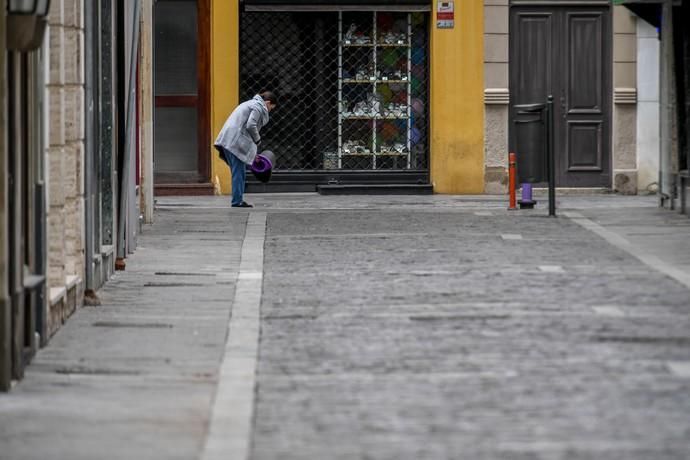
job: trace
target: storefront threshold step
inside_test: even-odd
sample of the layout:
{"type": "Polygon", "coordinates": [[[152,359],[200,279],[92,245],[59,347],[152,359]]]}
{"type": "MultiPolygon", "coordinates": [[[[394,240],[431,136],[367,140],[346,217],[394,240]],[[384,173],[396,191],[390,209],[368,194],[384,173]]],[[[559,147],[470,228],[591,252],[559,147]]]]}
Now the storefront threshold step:
{"type": "Polygon", "coordinates": [[[433,186],[430,184],[381,184],[377,185],[367,184],[331,184],[327,185],[317,185],[317,192],[322,195],[428,195],[433,194],[433,186]]]}

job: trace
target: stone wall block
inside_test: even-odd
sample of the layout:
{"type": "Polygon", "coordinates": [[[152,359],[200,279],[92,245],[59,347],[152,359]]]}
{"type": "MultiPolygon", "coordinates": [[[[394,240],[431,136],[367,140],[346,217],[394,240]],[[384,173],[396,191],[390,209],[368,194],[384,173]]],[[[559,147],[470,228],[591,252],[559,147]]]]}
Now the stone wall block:
{"type": "Polygon", "coordinates": [[[77,6],[77,0],[63,0],[64,6],[64,23],[66,26],[76,28],[80,21],[78,17],[79,12],[77,6]]]}
{"type": "Polygon", "coordinates": [[[84,2],[89,0],[75,0],[75,4],[74,9],[75,7],[76,22],[75,24],[77,28],[84,29],[84,24],[85,19],[84,16],[84,2]]]}
{"type": "Polygon", "coordinates": [[[74,28],[65,28],[65,65],[64,63],[65,71],[65,83],[70,84],[78,84],[80,79],[79,58],[78,56],[79,52],[79,36],[80,32],[74,28]]]}
{"type": "Polygon", "coordinates": [[[76,116],[76,139],[82,142],[85,138],[85,90],[83,86],[78,86],[75,91],[74,99],[76,116]]]}
{"type": "Polygon", "coordinates": [[[81,142],[74,143],[73,147],[75,151],[76,171],[77,192],[77,196],[83,196],[85,192],[84,183],[84,152],[85,148],[84,143],[80,141],[81,142]]]}
{"type": "Polygon", "coordinates": [[[509,182],[508,169],[509,168],[497,166],[495,167],[486,167],[485,172],[485,194],[507,194],[509,182]]]}
{"type": "Polygon", "coordinates": [[[49,30],[50,37],[49,40],[50,44],[49,57],[49,79],[48,84],[55,85],[59,85],[64,83],[64,28],[59,25],[50,25],[49,30]]]}
{"type": "Polygon", "coordinates": [[[77,199],[73,198],[67,198],[64,211],[65,219],[65,237],[64,241],[65,259],[65,274],[70,275],[77,274],[76,261],[79,255],[79,228],[81,219],[78,213],[78,208],[76,204],[77,199]]]}
{"type": "Polygon", "coordinates": [[[66,143],[72,143],[83,140],[85,135],[84,98],[84,88],[80,86],[70,86],[65,89],[65,114],[64,118],[65,126],[65,139],[66,143]]]}
{"type": "Polygon", "coordinates": [[[64,171],[63,160],[64,162],[64,148],[50,148],[47,153],[46,161],[48,170],[48,202],[51,207],[62,206],[64,203],[65,198],[63,185],[64,171]]]}
{"type": "Polygon", "coordinates": [[[637,109],[635,104],[617,104],[614,109],[614,128],[613,132],[614,156],[614,169],[634,169],[637,167],[636,146],[636,113],[637,109]]]}
{"type": "Polygon", "coordinates": [[[48,254],[48,280],[49,286],[54,287],[63,286],[65,278],[64,263],[64,221],[63,208],[51,206],[47,220],[48,226],[47,230],[48,254]]]}
{"type": "Polygon", "coordinates": [[[84,256],[83,233],[83,201],[80,196],[74,198],[70,198],[66,201],[65,210],[65,238],[64,242],[65,258],[65,273],[68,275],[76,275],[83,278],[84,274],[84,265],[83,260],[84,256]]]}
{"type": "Polygon", "coordinates": [[[506,5],[496,6],[498,5],[490,5],[484,7],[484,30],[485,34],[503,34],[507,35],[509,32],[509,7],[506,5]]]}
{"type": "Polygon", "coordinates": [[[484,38],[485,46],[485,62],[502,63],[508,63],[509,59],[509,38],[507,34],[485,34],[484,38]]]}
{"type": "Polygon", "coordinates": [[[613,9],[613,18],[614,32],[624,34],[636,34],[636,21],[634,13],[633,13],[622,5],[615,5],[613,9]]]}
{"type": "Polygon", "coordinates": [[[636,36],[628,34],[615,34],[614,39],[613,48],[614,62],[636,62],[637,51],[636,40],[636,36]]]}
{"type": "Polygon", "coordinates": [[[77,196],[78,192],[78,187],[77,183],[78,179],[77,174],[77,152],[73,145],[69,145],[65,147],[64,162],[64,173],[62,181],[62,188],[64,192],[65,200],[66,201],[77,196]]]}
{"type": "Polygon", "coordinates": [[[485,88],[509,88],[509,67],[508,63],[498,63],[486,62],[484,66],[485,88]]]}
{"type": "Polygon", "coordinates": [[[77,62],[78,67],[77,72],[77,83],[80,85],[85,85],[85,35],[83,30],[80,30],[78,36],[79,36],[78,45],[78,49],[80,50],[77,62]]]}
{"type": "Polygon", "coordinates": [[[637,88],[636,79],[637,66],[635,62],[614,62],[613,79],[615,88],[637,88]]]}
{"type": "Polygon", "coordinates": [[[52,147],[58,147],[64,145],[65,141],[65,126],[64,121],[65,117],[64,110],[64,91],[62,87],[58,86],[51,86],[48,88],[49,118],[49,135],[48,144],[52,147]]]}
{"type": "Polygon", "coordinates": [[[508,154],[508,120],[509,114],[508,105],[485,105],[485,159],[486,165],[491,167],[498,166],[506,166],[508,154]]]}
{"type": "Polygon", "coordinates": [[[51,2],[48,17],[48,23],[51,25],[60,24],[60,25],[64,23],[64,11],[63,0],[53,0],[51,2]]]}

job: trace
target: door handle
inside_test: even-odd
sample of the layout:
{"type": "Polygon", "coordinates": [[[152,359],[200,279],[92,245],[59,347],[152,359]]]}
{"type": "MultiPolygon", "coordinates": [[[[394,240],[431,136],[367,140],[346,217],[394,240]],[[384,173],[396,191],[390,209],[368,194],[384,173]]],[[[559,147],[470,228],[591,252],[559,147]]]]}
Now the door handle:
{"type": "Polygon", "coordinates": [[[562,114],[563,119],[565,119],[567,118],[567,114],[565,97],[563,96],[560,97],[560,102],[562,114]]]}

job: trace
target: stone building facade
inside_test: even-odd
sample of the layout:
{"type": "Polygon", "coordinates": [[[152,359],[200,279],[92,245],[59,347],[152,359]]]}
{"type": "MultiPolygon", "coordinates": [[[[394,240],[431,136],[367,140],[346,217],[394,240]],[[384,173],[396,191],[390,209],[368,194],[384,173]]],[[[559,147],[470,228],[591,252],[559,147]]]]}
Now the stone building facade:
{"type": "MultiPolygon", "coordinates": [[[[507,170],[511,116],[510,110],[511,98],[510,78],[511,64],[510,45],[515,38],[511,35],[511,8],[528,4],[536,8],[563,7],[554,2],[547,3],[539,2],[512,2],[508,0],[484,0],[484,62],[485,88],[484,92],[485,108],[484,116],[485,130],[485,193],[507,193],[507,170]]],[[[611,93],[606,95],[613,102],[610,114],[610,136],[604,141],[610,144],[610,159],[611,179],[609,184],[602,186],[626,194],[637,193],[638,189],[647,190],[649,180],[638,184],[637,87],[637,19],[623,6],[609,6],[610,35],[606,37],[612,48],[612,62],[608,63],[612,77],[611,93]]],[[[584,7],[591,4],[600,7],[607,3],[584,1],[580,2],[568,2],[563,4],[584,7]]],[[[645,170],[647,179],[654,172],[645,170]]]]}
{"type": "MultiPolygon", "coordinates": [[[[21,379],[25,369],[39,347],[45,345],[72,313],[87,302],[92,305],[100,303],[96,292],[114,272],[116,254],[121,258],[120,266],[125,269],[124,259],[136,249],[135,241],[128,236],[139,232],[140,195],[137,191],[139,156],[143,149],[139,148],[140,137],[137,116],[137,71],[150,64],[139,64],[139,23],[142,4],[141,0],[52,0],[48,11],[31,8],[27,10],[9,9],[5,0],[0,2],[0,36],[0,159],[0,391],[10,389],[13,380],[21,379]]],[[[12,7],[26,7],[29,3],[20,2],[12,7]]]]}
{"type": "Polygon", "coordinates": [[[48,259],[49,318],[48,327],[51,335],[70,314],[82,304],[84,285],[84,147],[84,31],[83,0],[54,0],[51,5],[48,33],[48,76],[46,80],[47,104],[49,108],[46,154],[48,209],[47,223],[48,259]]]}

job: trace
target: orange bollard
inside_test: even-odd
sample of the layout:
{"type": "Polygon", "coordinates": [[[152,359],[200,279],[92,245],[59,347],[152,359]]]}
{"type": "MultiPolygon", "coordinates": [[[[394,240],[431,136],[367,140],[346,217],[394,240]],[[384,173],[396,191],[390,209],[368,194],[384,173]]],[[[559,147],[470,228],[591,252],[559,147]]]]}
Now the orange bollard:
{"type": "Polygon", "coordinates": [[[516,154],[511,152],[509,155],[509,194],[510,198],[509,205],[509,210],[517,210],[516,197],[516,154]]]}

